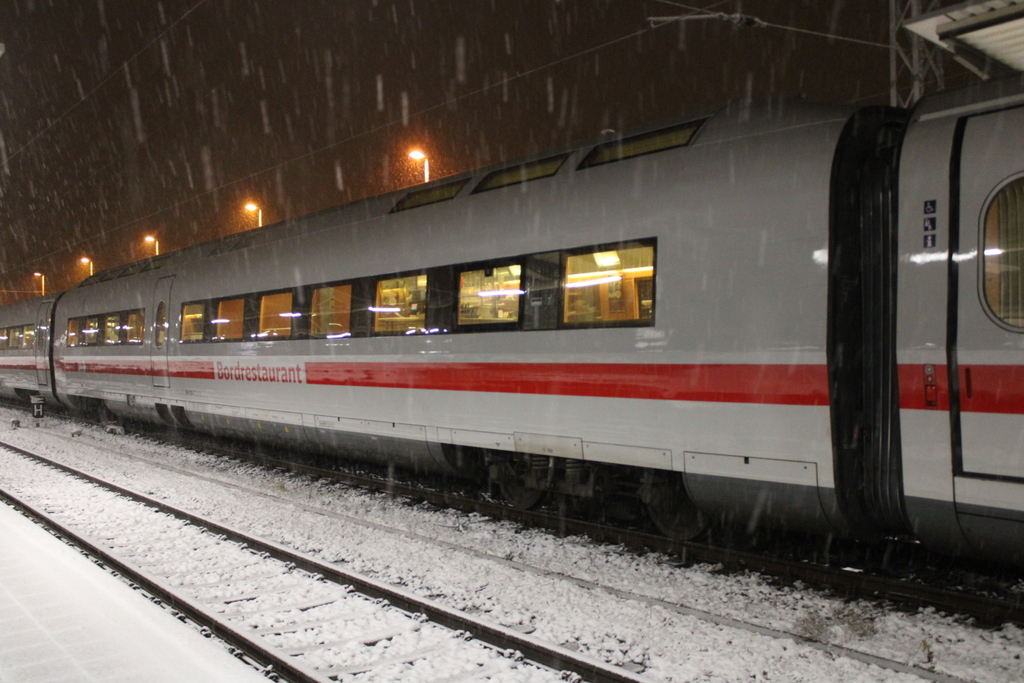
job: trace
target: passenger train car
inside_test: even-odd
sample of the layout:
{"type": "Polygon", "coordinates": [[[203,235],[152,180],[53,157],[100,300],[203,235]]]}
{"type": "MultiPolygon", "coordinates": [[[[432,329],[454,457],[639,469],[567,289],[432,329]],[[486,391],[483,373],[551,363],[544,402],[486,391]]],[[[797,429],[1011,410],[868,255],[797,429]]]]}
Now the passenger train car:
{"type": "Polygon", "coordinates": [[[81,411],[97,411],[417,469],[467,476],[494,486],[514,505],[530,507],[548,493],[592,501],[640,500],[665,532],[685,539],[717,519],[753,528],[763,524],[857,537],[913,536],[937,550],[1024,562],[1024,85],[1016,79],[925,99],[912,112],[779,101],[733,104],[715,111],[510,164],[444,179],[97,273],[66,293],[0,309],[0,392],[24,397],[37,393],[81,411]]]}

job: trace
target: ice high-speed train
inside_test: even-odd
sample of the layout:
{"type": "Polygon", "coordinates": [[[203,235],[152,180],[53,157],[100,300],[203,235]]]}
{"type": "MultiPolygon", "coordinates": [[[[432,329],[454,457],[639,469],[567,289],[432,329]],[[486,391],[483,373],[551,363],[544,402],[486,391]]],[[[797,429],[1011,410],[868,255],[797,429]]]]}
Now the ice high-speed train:
{"type": "Polygon", "coordinates": [[[477,477],[523,507],[547,494],[617,504],[625,498],[645,503],[662,530],[689,538],[717,519],[752,527],[763,524],[860,537],[911,536],[940,551],[1024,561],[1024,83],[1015,79],[929,98],[910,111],[777,101],[729,105],[716,111],[380,196],[98,273],[67,292],[0,309],[0,392],[23,397],[37,393],[72,408],[293,445],[327,454],[477,477]]]}

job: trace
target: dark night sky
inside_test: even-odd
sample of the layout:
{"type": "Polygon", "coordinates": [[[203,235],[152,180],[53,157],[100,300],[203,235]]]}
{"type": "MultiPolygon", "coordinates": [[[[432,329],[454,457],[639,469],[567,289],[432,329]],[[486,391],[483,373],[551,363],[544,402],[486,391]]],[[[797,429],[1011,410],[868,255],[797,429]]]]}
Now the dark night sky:
{"type": "MultiPolygon", "coordinates": [[[[776,28],[741,28],[720,20],[698,20],[651,29],[645,18],[688,13],[687,9],[654,0],[121,0],[0,0],[0,40],[7,48],[0,60],[0,285],[0,302],[27,297],[36,270],[47,273],[47,290],[64,289],[87,274],[77,259],[88,254],[100,270],[151,254],[141,237],[156,234],[164,252],[255,226],[255,219],[241,209],[247,200],[262,205],[267,223],[413,184],[423,168],[405,156],[416,145],[429,154],[433,178],[593,138],[604,128],[625,129],[749,96],[800,96],[828,102],[888,103],[888,50],[776,28]]],[[[766,22],[888,44],[888,0],[833,2],[783,0],[736,1],[690,0],[682,2],[729,13],[742,11],[766,22]]],[[[949,69],[946,85],[965,82],[961,72],[949,69]]]]}

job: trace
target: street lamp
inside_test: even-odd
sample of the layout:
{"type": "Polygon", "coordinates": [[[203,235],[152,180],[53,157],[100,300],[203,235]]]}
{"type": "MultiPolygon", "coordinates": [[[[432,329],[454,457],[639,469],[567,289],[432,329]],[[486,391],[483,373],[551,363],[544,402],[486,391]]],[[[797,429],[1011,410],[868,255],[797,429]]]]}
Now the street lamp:
{"type": "Polygon", "coordinates": [[[159,241],[155,237],[151,236],[145,236],[144,239],[145,242],[153,244],[155,249],[155,253],[154,255],[158,256],[160,252],[159,251],[159,241]]]}
{"type": "Polygon", "coordinates": [[[89,275],[92,276],[93,272],[94,265],[92,261],[87,257],[82,257],[79,261],[83,264],[88,264],[89,268],[89,275]]]}
{"type": "Polygon", "coordinates": [[[413,150],[407,155],[411,158],[418,161],[422,159],[424,166],[424,183],[429,182],[429,160],[423,152],[419,150],[413,150]]]}
{"type": "Polygon", "coordinates": [[[45,275],[39,272],[35,272],[33,277],[37,277],[41,278],[41,296],[45,296],[45,275]]]}
{"type": "Polygon", "coordinates": [[[262,227],[262,209],[256,205],[252,203],[245,204],[245,209],[250,212],[257,211],[258,221],[258,227],[262,227]]]}

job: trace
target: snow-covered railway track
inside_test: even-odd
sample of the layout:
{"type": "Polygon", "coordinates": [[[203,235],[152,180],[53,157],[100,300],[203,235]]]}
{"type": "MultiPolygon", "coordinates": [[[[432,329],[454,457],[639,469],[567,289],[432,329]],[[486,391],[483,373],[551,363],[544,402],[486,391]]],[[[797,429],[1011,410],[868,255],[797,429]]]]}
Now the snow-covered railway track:
{"type": "Polygon", "coordinates": [[[469,616],[376,581],[326,565],[308,557],[201,518],[17,447],[1,444],[5,448],[37,462],[43,479],[54,479],[44,487],[0,493],[6,499],[167,604],[215,634],[261,666],[293,681],[366,680],[472,680],[553,681],[563,679],[566,671],[590,681],[641,681],[640,677],[616,667],[469,616]]]}

